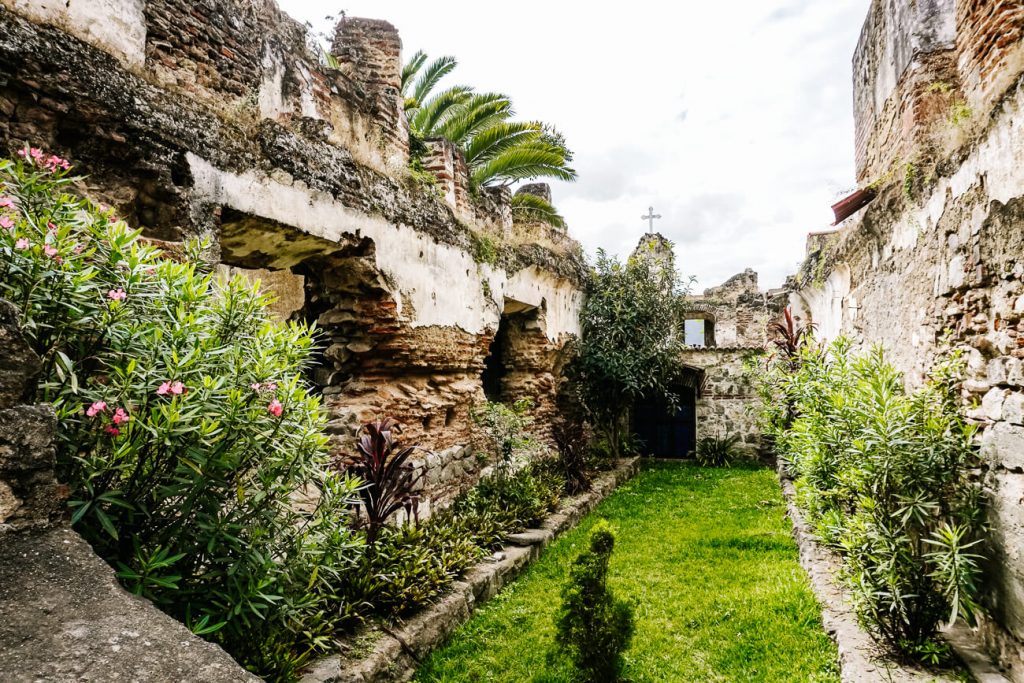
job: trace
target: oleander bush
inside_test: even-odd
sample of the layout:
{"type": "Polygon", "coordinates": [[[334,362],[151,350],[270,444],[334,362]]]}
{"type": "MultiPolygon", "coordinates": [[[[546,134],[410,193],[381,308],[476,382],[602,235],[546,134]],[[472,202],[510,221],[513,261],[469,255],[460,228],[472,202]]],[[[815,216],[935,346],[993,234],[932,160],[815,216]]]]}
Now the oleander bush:
{"type": "Polygon", "coordinates": [[[186,623],[193,631],[220,643],[250,668],[264,675],[286,674],[326,645],[338,621],[316,596],[333,592],[334,570],[354,561],[363,540],[336,524],[347,512],[358,482],[329,470],[322,410],[301,379],[314,345],[313,330],[302,324],[276,324],[267,315],[268,298],[244,278],[216,279],[197,256],[206,245],[190,244],[182,260],[169,259],[107,210],[73,195],[67,161],[28,147],[13,161],[0,162],[0,293],[20,308],[25,336],[42,359],[37,399],[54,404],[59,422],[57,465],[59,477],[70,486],[71,523],[116,569],[125,586],[186,623]],[[290,500],[311,485],[319,489],[319,502],[312,512],[300,513],[290,500]]]}
{"type": "Polygon", "coordinates": [[[777,452],[794,477],[798,502],[821,539],[839,552],[844,560],[841,577],[849,588],[860,619],[877,636],[902,653],[933,664],[942,659],[944,649],[936,635],[943,621],[973,620],[977,607],[981,539],[985,536],[980,488],[970,477],[978,458],[972,447],[973,428],[960,417],[957,381],[964,363],[954,352],[936,364],[927,383],[911,393],[879,347],[853,354],[849,340],[841,339],[824,348],[808,343],[768,364],[759,384],[765,404],[761,426],[774,440],[777,452]]]}

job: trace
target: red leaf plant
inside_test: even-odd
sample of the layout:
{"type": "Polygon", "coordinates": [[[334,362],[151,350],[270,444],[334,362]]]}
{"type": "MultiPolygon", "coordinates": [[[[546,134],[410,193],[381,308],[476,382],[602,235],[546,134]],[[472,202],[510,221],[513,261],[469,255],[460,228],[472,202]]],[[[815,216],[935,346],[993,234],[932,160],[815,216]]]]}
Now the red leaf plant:
{"type": "Polygon", "coordinates": [[[418,447],[417,443],[407,447],[398,447],[399,424],[392,417],[385,418],[364,424],[359,432],[358,455],[345,461],[344,465],[348,472],[357,476],[365,483],[359,491],[362,514],[357,503],[357,519],[359,524],[365,525],[368,544],[373,545],[388,519],[399,510],[405,510],[407,516],[416,515],[419,499],[415,489],[423,473],[423,469],[417,470],[408,460],[418,447]]]}

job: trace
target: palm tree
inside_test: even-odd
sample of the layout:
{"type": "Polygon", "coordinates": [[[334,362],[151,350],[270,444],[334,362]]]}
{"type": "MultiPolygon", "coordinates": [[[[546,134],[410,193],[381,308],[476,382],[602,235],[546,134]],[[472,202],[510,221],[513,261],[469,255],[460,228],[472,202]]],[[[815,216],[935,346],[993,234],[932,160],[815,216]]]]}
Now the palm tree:
{"type": "MultiPolygon", "coordinates": [[[[477,93],[472,87],[456,85],[434,93],[434,87],[458,65],[453,57],[445,56],[429,62],[426,54],[418,50],[403,68],[401,86],[414,149],[422,147],[422,141],[434,137],[445,138],[460,148],[466,159],[472,182],[477,187],[506,186],[518,181],[545,177],[574,181],[578,175],[569,165],[573,157],[560,133],[540,122],[513,121],[514,112],[510,97],[500,93],[477,93]]],[[[539,221],[551,215],[560,219],[550,204],[545,203],[551,211],[538,211],[536,206],[531,207],[539,221]]]]}

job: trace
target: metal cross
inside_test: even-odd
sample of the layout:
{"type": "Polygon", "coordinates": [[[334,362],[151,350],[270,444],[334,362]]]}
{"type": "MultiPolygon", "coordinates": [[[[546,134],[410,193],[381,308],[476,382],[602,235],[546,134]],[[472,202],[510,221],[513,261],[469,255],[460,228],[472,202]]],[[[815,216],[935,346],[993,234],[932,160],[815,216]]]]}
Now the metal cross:
{"type": "Polygon", "coordinates": [[[649,220],[649,233],[653,233],[653,221],[656,219],[660,219],[663,217],[659,214],[654,214],[653,207],[649,207],[649,211],[648,215],[640,217],[644,220],[649,220]]]}

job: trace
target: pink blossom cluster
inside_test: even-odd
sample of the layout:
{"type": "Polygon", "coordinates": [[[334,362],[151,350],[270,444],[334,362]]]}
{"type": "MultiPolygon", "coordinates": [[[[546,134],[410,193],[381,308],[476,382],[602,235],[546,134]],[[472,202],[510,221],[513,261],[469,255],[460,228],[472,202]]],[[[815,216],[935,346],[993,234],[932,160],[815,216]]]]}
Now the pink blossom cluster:
{"type": "Polygon", "coordinates": [[[114,301],[119,301],[123,300],[128,296],[123,288],[109,290],[106,296],[110,299],[114,301]]]}
{"type": "Polygon", "coordinates": [[[32,147],[28,150],[22,149],[18,151],[18,155],[31,161],[35,164],[44,168],[52,173],[58,170],[68,170],[71,164],[65,159],[55,155],[48,155],[38,148],[32,147]]]}
{"type": "Polygon", "coordinates": [[[164,381],[156,391],[156,395],[164,395],[168,394],[177,395],[181,395],[187,392],[187,387],[180,381],[164,381]]]}
{"type": "Polygon", "coordinates": [[[0,209],[13,209],[14,207],[13,201],[11,197],[4,196],[6,197],[0,197],[0,209]]]}
{"type": "Polygon", "coordinates": [[[13,229],[15,224],[13,220],[7,215],[0,215],[0,228],[11,230],[13,229]]]}
{"type": "Polygon", "coordinates": [[[267,411],[275,417],[280,417],[283,412],[283,407],[281,403],[278,399],[274,399],[268,406],[267,411]]]}
{"type": "MultiPolygon", "coordinates": [[[[111,436],[118,436],[120,433],[120,427],[130,421],[131,417],[124,408],[118,407],[113,412],[111,416],[111,423],[105,426],[104,431],[111,436]]],[[[108,411],[108,404],[104,401],[98,401],[91,404],[85,411],[88,417],[94,417],[108,411]]]]}

